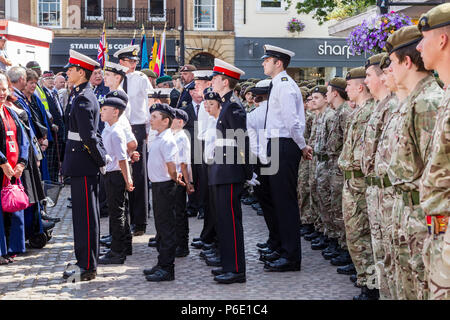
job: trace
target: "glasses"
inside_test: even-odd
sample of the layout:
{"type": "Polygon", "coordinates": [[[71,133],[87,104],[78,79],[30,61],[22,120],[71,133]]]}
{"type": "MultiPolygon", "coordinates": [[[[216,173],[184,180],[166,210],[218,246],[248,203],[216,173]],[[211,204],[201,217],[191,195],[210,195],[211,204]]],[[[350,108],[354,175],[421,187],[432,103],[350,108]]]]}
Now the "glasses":
{"type": "Polygon", "coordinates": [[[135,64],[133,63],[137,64],[139,62],[137,60],[127,59],[122,59],[125,61],[129,63],[135,64]]]}

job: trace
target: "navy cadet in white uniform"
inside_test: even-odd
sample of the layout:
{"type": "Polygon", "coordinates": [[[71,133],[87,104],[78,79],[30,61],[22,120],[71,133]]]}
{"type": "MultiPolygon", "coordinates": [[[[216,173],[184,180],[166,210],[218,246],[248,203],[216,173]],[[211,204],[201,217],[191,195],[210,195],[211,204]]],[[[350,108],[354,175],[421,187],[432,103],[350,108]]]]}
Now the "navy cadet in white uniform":
{"type": "Polygon", "coordinates": [[[139,236],[144,234],[146,230],[148,211],[148,187],[146,161],[147,159],[147,146],[146,141],[149,130],[148,124],[150,119],[150,114],[148,104],[148,99],[147,92],[153,88],[147,76],[141,72],[135,71],[139,58],[139,45],[135,45],[126,47],[116,52],[113,56],[119,59],[119,64],[129,68],[122,85],[123,89],[128,95],[131,108],[130,109],[129,120],[138,143],[137,150],[141,156],[139,161],[132,163],[132,173],[135,190],[129,194],[129,205],[131,221],[134,236],[139,236]]]}
{"type": "MultiPolygon", "coordinates": [[[[73,222],[75,254],[80,273],[80,279],[88,281],[95,278],[99,252],[99,213],[98,190],[98,177],[99,169],[105,166],[105,160],[106,152],[103,146],[101,138],[98,132],[98,127],[100,119],[99,114],[100,109],[98,101],[89,82],[91,74],[95,67],[100,65],[95,61],[71,49],[69,62],[66,66],[69,80],[74,86],[73,90],[74,94],[71,106],[69,104],[68,137],[62,169],[63,175],[71,178],[72,215],[73,222]]],[[[76,274],[76,270],[65,270],[63,277],[67,279],[76,274]]]]}
{"type": "Polygon", "coordinates": [[[215,161],[209,167],[208,180],[213,189],[217,218],[217,231],[219,242],[222,270],[222,274],[216,275],[214,281],[227,284],[246,281],[246,269],[241,204],[240,198],[243,191],[243,183],[252,177],[252,172],[247,159],[249,155],[248,144],[248,136],[243,144],[241,139],[234,135],[230,137],[228,130],[237,133],[246,131],[246,112],[239,100],[234,94],[234,89],[241,76],[245,74],[243,71],[219,59],[215,59],[212,83],[213,90],[221,95],[222,107],[216,125],[218,136],[216,140],[215,161]]]}
{"type": "Polygon", "coordinates": [[[264,73],[272,78],[271,89],[269,97],[265,122],[266,134],[268,138],[267,154],[270,158],[272,168],[278,160],[279,167],[276,173],[269,175],[269,184],[271,200],[273,205],[280,238],[280,244],[276,245],[280,258],[274,261],[265,264],[264,271],[299,271],[301,263],[301,253],[299,227],[300,223],[299,210],[297,198],[297,183],[299,163],[302,155],[309,160],[312,154],[312,149],[306,143],[303,135],[305,126],[304,108],[300,89],[292,78],[288,75],[286,71],[291,59],[295,55],[292,51],[265,44],[263,60],[264,73]],[[272,149],[275,153],[277,142],[279,147],[278,154],[273,154],[272,149]]]}

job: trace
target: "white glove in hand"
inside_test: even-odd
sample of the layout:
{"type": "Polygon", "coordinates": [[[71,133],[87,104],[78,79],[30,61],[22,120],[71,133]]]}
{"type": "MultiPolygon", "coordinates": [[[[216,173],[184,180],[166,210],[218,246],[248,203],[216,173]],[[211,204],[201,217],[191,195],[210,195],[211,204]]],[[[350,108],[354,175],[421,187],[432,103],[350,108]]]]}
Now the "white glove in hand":
{"type": "Polygon", "coordinates": [[[256,179],[257,177],[256,173],[253,173],[252,179],[251,180],[247,180],[247,183],[252,186],[255,186],[260,185],[260,182],[256,179]]]}
{"type": "Polygon", "coordinates": [[[105,175],[106,173],[106,166],[102,166],[104,167],[100,167],[100,171],[102,175],[105,175]]]}

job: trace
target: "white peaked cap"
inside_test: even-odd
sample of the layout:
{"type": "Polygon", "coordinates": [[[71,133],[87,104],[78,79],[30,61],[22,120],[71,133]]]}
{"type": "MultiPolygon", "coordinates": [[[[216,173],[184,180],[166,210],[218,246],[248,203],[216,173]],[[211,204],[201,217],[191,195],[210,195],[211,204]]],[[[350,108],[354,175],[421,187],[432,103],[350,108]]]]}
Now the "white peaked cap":
{"type": "Polygon", "coordinates": [[[269,87],[272,80],[273,79],[266,79],[262,80],[257,83],[256,83],[255,87],[260,88],[262,88],[269,87]]]}
{"type": "Polygon", "coordinates": [[[267,44],[263,46],[264,50],[264,54],[263,59],[268,57],[287,58],[289,59],[295,56],[295,53],[292,51],[275,46],[267,44]]]}
{"type": "Polygon", "coordinates": [[[139,58],[138,54],[139,54],[140,49],[140,45],[131,45],[126,47],[125,47],[115,52],[113,56],[120,59],[120,58],[124,57],[133,58],[139,58]]]}
{"type": "Polygon", "coordinates": [[[210,78],[213,74],[213,70],[196,70],[198,71],[193,71],[194,79],[199,80],[209,80],[210,78]]]}
{"type": "Polygon", "coordinates": [[[238,68],[224,61],[217,58],[215,58],[214,63],[213,76],[216,75],[220,74],[228,76],[237,80],[239,80],[242,75],[245,75],[245,72],[238,68]]]}
{"type": "Polygon", "coordinates": [[[119,64],[108,61],[106,61],[105,64],[105,71],[109,71],[120,74],[126,74],[129,69],[128,67],[123,66],[119,64]]]}
{"type": "Polygon", "coordinates": [[[170,94],[173,89],[174,88],[156,88],[147,91],[149,97],[153,96],[154,97],[163,97],[165,96],[170,97],[170,94]]]}
{"type": "Polygon", "coordinates": [[[99,67],[100,65],[98,62],[92,59],[87,56],[80,53],[71,49],[69,51],[70,58],[69,56],[69,61],[65,68],[76,66],[92,71],[96,68],[94,67],[99,67]]]}

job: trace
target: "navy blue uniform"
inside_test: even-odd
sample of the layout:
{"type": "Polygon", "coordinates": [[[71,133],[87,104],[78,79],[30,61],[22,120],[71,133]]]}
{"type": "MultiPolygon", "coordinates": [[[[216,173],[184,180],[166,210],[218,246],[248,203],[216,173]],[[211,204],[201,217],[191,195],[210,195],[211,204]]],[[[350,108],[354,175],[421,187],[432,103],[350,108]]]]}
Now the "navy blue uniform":
{"type": "Polygon", "coordinates": [[[96,270],[99,251],[99,218],[98,189],[98,178],[99,168],[105,166],[105,158],[106,152],[103,146],[101,138],[98,132],[99,118],[99,104],[90,84],[86,82],[73,89],[73,97],[68,114],[68,139],[66,144],[64,161],[62,167],[63,175],[71,177],[72,216],[73,220],[75,253],[78,267],[88,270],[96,270]]]}
{"type": "Polygon", "coordinates": [[[190,89],[194,87],[195,87],[195,82],[193,81],[184,87],[180,95],[177,103],[176,108],[179,108],[187,106],[188,104],[192,102],[192,98],[190,94],[190,89]]]}
{"type": "Polygon", "coordinates": [[[223,272],[245,273],[244,237],[243,233],[241,203],[240,199],[243,189],[243,185],[245,181],[250,179],[252,175],[251,167],[248,164],[248,138],[245,139],[246,144],[242,145],[238,143],[238,139],[226,136],[226,130],[232,129],[246,131],[246,113],[238,98],[231,91],[222,98],[222,109],[218,119],[216,128],[226,140],[223,147],[217,145],[216,140],[215,157],[215,162],[209,166],[208,178],[213,192],[214,202],[217,214],[217,231],[219,242],[223,272]]]}

